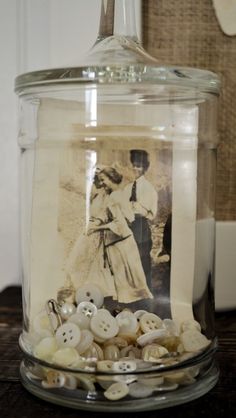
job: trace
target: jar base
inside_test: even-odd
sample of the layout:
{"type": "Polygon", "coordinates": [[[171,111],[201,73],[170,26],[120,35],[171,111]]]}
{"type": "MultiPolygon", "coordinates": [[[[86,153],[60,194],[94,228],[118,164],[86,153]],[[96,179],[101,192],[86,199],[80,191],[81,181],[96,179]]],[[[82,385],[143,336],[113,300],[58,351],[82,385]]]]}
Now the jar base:
{"type": "MultiPolygon", "coordinates": [[[[64,387],[47,389],[42,386],[42,379],[32,373],[32,367],[38,368],[37,362],[32,362],[32,360],[24,359],[21,364],[20,369],[20,375],[22,384],[29,392],[43,400],[62,406],[80,410],[98,411],[105,412],[135,412],[161,409],[189,402],[202,396],[212,389],[218,381],[219,373],[218,363],[212,358],[203,372],[198,375],[193,383],[184,385],[180,385],[176,388],[171,389],[171,384],[165,391],[165,388],[153,392],[150,396],[143,398],[132,398],[128,396],[117,401],[112,401],[108,400],[102,395],[96,392],[82,388],[77,388],[73,390],[64,387]]],[[[52,367],[51,371],[55,371],[52,367]]]]}

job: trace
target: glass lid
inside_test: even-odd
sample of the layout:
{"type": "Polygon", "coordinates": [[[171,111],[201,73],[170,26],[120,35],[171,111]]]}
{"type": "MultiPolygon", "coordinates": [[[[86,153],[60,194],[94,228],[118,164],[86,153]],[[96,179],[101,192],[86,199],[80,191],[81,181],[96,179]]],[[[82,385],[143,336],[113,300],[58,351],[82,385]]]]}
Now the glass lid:
{"type": "Polygon", "coordinates": [[[52,69],[48,69],[26,73],[18,76],[15,82],[15,90],[20,93],[25,89],[31,87],[59,84],[78,83],[78,84],[89,83],[107,84],[116,83],[172,84],[195,88],[205,92],[218,93],[220,84],[218,76],[214,72],[194,68],[173,66],[165,65],[158,60],[148,54],[143,48],[137,36],[135,24],[135,13],[134,0],[102,0],[99,33],[96,41],[93,47],[80,63],[73,67],[68,67],[52,69]]]}

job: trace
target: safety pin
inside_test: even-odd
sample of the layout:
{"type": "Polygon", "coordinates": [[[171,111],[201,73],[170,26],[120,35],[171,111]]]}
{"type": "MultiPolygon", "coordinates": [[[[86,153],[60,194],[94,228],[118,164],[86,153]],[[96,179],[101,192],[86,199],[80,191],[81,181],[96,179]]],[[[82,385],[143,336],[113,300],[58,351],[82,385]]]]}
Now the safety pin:
{"type": "Polygon", "coordinates": [[[48,315],[50,324],[53,331],[55,333],[58,328],[58,327],[62,325],[62,321],[60,313],[59,306],[55,300],[53,299],[49,299],[51,300],[47,301],[45,307],[47,314],[48,315]]]}

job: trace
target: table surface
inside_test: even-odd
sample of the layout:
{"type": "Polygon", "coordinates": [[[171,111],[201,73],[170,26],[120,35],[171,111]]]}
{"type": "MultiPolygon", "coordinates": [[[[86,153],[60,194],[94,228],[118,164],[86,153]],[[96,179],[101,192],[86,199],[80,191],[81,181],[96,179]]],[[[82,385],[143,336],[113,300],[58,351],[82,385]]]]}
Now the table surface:
{"type": "MultiPolygon", "coordinates": [[[[0,418],[35,418],[39,417],[43,418],[52,417],[57,418],[66,417],[73,418],[77,417],[84,418],[97,418],[106,415],[110,415],[100,412],[94,412],[77,411],[48,403],[37,398],[26,391],[22,386],[19,380],[19,366],[22,356],[18,346],[18,338],[21,331],[22,318],[21,295],[21,287],[9,287],[0,294],[0,406],[0,418]]],[[[130,416],[147,417],[174,418],[211,417],[236,418],[236,385],[235,381],[236,369],[236,311],[216,313],[216,330],[219,341],[219,347],[217,356],[220,367],[220,377],[218,383],[212,390],[202,397],[198,399],[182,405],[157,411],[134,413],[130,416]]],[[[113,413],[113,418],[122,416],[117,413],[113,413]]]]}

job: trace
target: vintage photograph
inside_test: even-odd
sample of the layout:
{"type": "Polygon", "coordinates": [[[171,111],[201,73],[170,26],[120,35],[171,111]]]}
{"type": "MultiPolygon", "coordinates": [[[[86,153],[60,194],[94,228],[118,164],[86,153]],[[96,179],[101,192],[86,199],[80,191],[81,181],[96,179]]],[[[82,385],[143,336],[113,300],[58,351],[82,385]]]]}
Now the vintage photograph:
{"type": "Polygon", "coordinates": [[[110,151],[105,149],[101,152],[78,149],[74,146],[63,155],[60,172],[59,208],[58,230],[65,243],[65,259],[63,268],[66,279],[71,281],[76,289],[88,283],[93,283],[100,287],[105,297],[105,304],[109,309],[130,308],[151,310],[163,316],[171,315],[169,303],[171,252],[171,214],[172,192],[170,171],[172,155],[170,149],[165,148],[154,151],[138,148],[110,151]]]}

